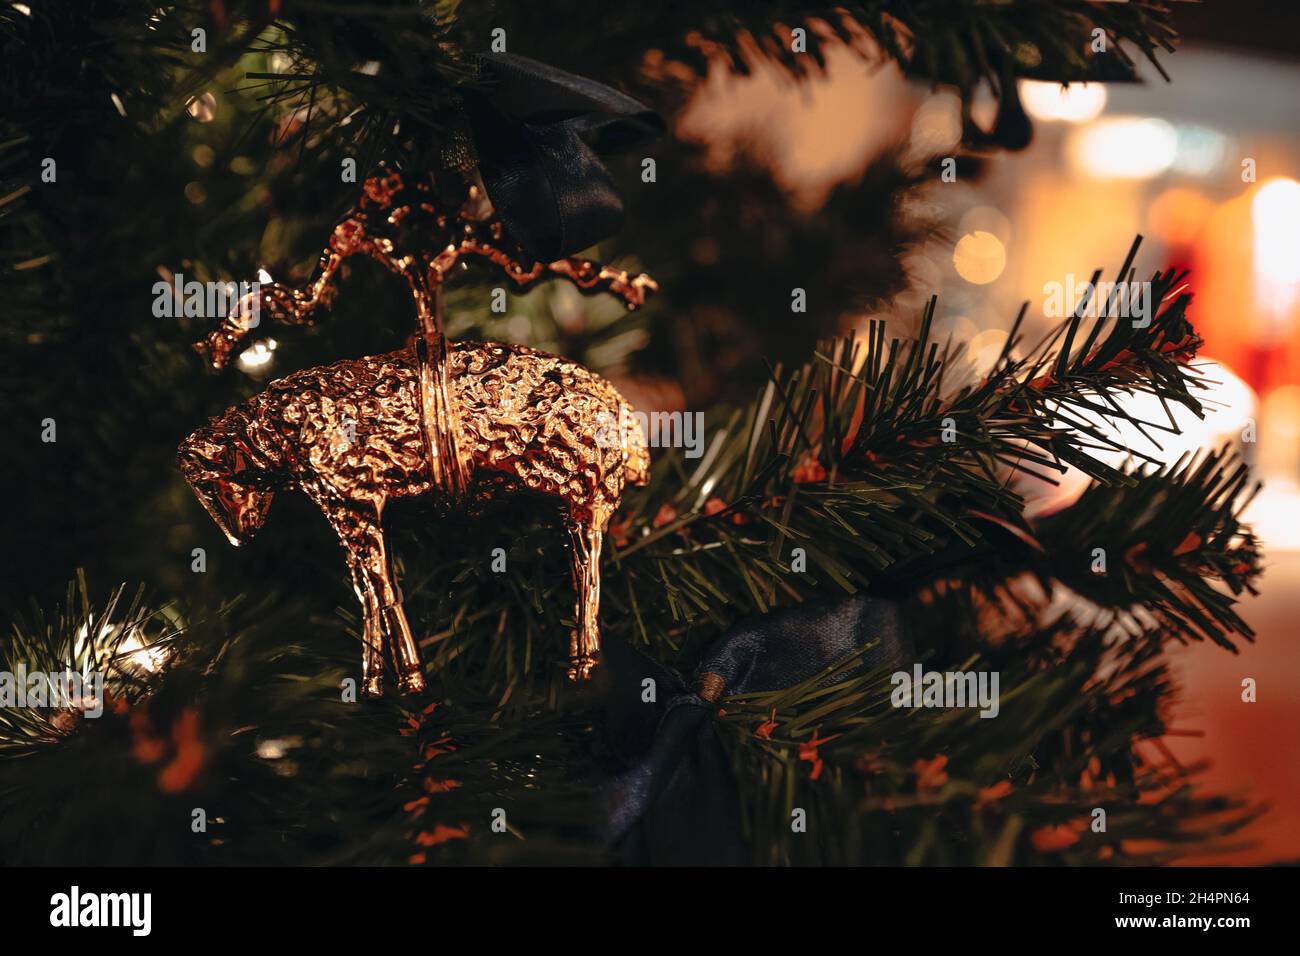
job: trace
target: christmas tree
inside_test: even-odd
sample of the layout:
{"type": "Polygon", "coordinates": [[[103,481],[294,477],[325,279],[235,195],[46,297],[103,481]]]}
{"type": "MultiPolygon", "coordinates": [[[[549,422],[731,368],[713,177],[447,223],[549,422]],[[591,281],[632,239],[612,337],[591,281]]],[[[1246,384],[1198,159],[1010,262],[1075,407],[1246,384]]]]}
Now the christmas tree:
{"type": "MultiPolygon", "coordinates": [[[[934,329],[945,303],[929,297],[904,335],[875,322],[847,335],[841,320],[905,289],[904,253],[937,225],[905,210],[919,186],[977,174],[1031,137],[1016,81],[1127,81],[1177,39],[1164,3],[786,2],[647,5],[407,2],[35,0],[0,8],[0,273],[13,451],[3,475],[8,534],[3,672],[103,674],[102,714],[86,696],[49,707],[12,681],[0,718],[0,859],[15,864],[875,863],[910,864],[1162,863],[1219,846],[1260,812],[1248,799],[1205,791],[1192,770],[1152,758],[1177,691],[1164,651],[1174,641],[1234,645],[1253,636],[1233,606],[1259,575],[1261,556],[1240,515],[1255,485],[1230,452],[1111,464],[1134,393],[1198,415],[1214,389],[1196,370],[1194,278],[1118,248],[1109,281],[1150,283],[1147,322],[1121,316],[1117,294],[1088,299],[1041,339],[1013,314],[1001,353],[981,364],[934,329]],[[447,342],[512,342],[562,356],[612,381],[639,411],[653,458],[645,486],[624,486],[599,565],[601,661],[590,680],[573,680],[570,545],[552,504],[509,494],[487,515],[445,508],[432,493],[395,504],[382,515],[406,614],[423,660],[423,693],[366,698],[359,664],[368,629],[331,529],[302,495],[281,494],[258,541],[232,550],[177,468],[176,447],[203,424],[290,372],[400,349],[416,327],[410,290],[373,261],[354,259],[316,325],[254,327],[219,375],[192,350],[230,314],[204,302],[208,290],[257,279],[305,289],[327,238],[377,169],[485,187],[510,236],[558,226],[509,201],[491,169],[523,150],[527,172],[565,197],[622,197],[622,228],[592,226],[586,254],[629,275],[647,271],[660,289],[640,309],[543,281],[524,290],[472,262],[449,280],[440,313],[447,342]],[[956,90],[963,129],[953,166],[889,151],[811,210],[800,208],[751,151],[719,169],[702,148],[671,133],[709,71],[777,70],[797,84],[823,71],[830,48],[901,67],[913,80],[956,90]],[[600,129],[547,99],[538,69],[596,80],[667,119],[665,135],[584,146],[583,168],[546,163],[553,144],[600,129]],[[1046,517],[1026,513],[1025,481],[1054,481],[1069,468],[1092,480],[1080,497],[1046,517]],[[996,101],[991,125],[973,107],[981,89],[996,101]],[[959,689],[981,706],[942,706],[959,689]]],[[[532,235],[541,262],[584,251],[532,235]]]]}

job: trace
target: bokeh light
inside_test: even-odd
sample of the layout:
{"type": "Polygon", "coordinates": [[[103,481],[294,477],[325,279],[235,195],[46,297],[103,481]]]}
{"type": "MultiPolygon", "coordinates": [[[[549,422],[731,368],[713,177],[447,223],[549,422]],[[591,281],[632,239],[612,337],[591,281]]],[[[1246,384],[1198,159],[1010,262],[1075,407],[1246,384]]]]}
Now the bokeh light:
{"type": "Polygon", "coordinates": [[[977,232],[990,233],[1005,245],[1011,238],[1011,225],[1009,219],[999,210],[989,205],[980,205],[967,210],[961,217],[957,231],[962,234],[977,232]]]}
{"type": "Polygon", "coordinates": [[[1254,233],[1254,252],[1255,268],[1261,277],[1276,283],[1300,283],[1300,182],[1284,177],[1270,180],[1260,186],[1252,201],[1251,210],[1254,233]]]}
{"type": "Polygon", "coordinates": [[[1093,120],[1103,111],[1107,101],[1106,87],[1099,83],[1072,83],[1063,85],[1059,83],[1025,79],[1020,82],[1019,89],[1022,103],[1028,115],[1039,120],[1081,123],[1093,120]]]}
{"type": "Polygon", "coordinates": [[[1166,171],[1172,166],[1177,154],[1178,139],[1176,131],[1170,123],[1160,119],[1128,117],[1102,120],[1074,132],[1069,143],[1069,157],[1076,169],[1098,178],[1150,178],[1166,171]]]}
{"type": "Polygon", "coordinates": [[[962,134],[962,127],[959,98],[953,93],[945,91],[929,96],[917,110],[912,120],[911,135],[911,146],[916,153],[923,156],[933,156],[950,152],[957,146],[962,134]]]}
{"type": "Polygon", "coordinates": [[[979,285],[989,283],[997,279],[1006,267],[1006,249],[1003,242],[990,232],[980,230],[966,234],[957,242],[953,255],[954,266],[961,277],[970,283],[979,285]]]}
{"type": "Polygon", "coordinates": [[[274,338],[256,342],[240,354],[238,362],[242,370],[249,371],[262,368],[272,361],[277,344],[274,338]]]}

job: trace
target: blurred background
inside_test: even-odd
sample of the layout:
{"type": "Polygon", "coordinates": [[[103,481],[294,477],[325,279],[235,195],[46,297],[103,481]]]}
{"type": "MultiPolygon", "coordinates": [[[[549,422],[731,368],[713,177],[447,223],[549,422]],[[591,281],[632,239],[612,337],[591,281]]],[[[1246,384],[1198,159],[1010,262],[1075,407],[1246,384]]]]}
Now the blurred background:
{"type": "MultiPolygon", "coordinates": [[[[1273,809],[1246,833],[1253,846],[1192,863],[1257,863],[1296,858],[1300,844],[1300,661],[1291,650],[1300,573],[1300,56],[1297,15],[1258,4],[1218,4],[1177,11],[1186,42],[1164,63],[1173,83],[1143,62],[1140,84],[1060,84],[1021,79],[1019,94],[1035,133],[1027,149],[997,155],[973,177],[920,185],[904,201],[913,214],[934,226],[901,257],[910,286],[875,310],[841,317],[844,331],[863,331],[869,319],[884,319],[900,335],[912,330],[929,294],[939,293],[938,335],[968,342],[971,365],[986,368],[1000,352],[1020,303],[1027,301],[1026,336],[1032,344],[1058,320],[1045,314],[1046,283],[1085,283],[1097,267],[1112,281],[1135,234],[1145,237],[1137,261],[1138,280],[1166,267],[1184,270],[1195,298],[1189,315],[1206,342],[1197,363],[1213,392],[1203,421],[1178,409],[1179,435],[1157,435],[1158,445],[1131,428],[1119,435],[1128,446],[1164,463],[1200,448],[1234,444],[1265,485],[1245,514],[1262,540],[1268,563],[1261,596],[1246,599],[1242,612],[1258,637],[1233,657],[1203,643],[1175,651],[1185,692],[1154,761],[1208,762],[1206,784],[1227,792],[1252,792],[1273,809]],[[1258,703],[1241,703],[1241,680],[1249,676],[1260,684],[1258,703]]],[[[737,148],[755,148],[799,205],[815,210],[836,184],[861,176],[865,166],[902,142],[901,163],[922,166],[956,153],[963,129],[957,94],[910,84],[893,65],[871,70],[846,53],[829,58],[827,77],[797,89],[762,71],[749,78],[715,77],[684,114],[681,133],[704,141],[720,167],[732,161],[737,148]]],[[[1073,501],[1087,480],[1075,473],[1056,487],[1030,488],[1032,513],[1047,514],[1073,501]]],[[[993,126],[992,98],[972,114],[981,128],[993,126]]],[[[1148,420],[1165,417],[1156,406],[1133,408],[1148,420]]]]}
{"type": "MultiPolygon", "coordinates": [[[[1138,743],[1147,762],[1205,768],[1201,788],[1272,804],[1227,854],[1190,862],[1263,863],[1300,858],[1300,662],[1290,650],[1300,558],[1300,13],[1254,0],[1174,5],[1181,44],[1158,58],[1170,81],[1130,45],[1140,81],[1061,85],[1025,79],[1000,103],[978,87],[968,117],[954,88],[901,72],[893,58],[830,41],[800,81],[771,64],[778,40],[744,31],[732,60],[694,32],[669,30],[685,7],[665,4],[653,48],[632,5],[602,10],[596,27],[559,1],[511,9],[512,49],[633,93],[666,116],[672,132],[654,147],[658,179],[643,181],[639,153],[607,160],[628,208],[626,228],[591,250],[593,258],[656,277],[663,291],[638,313],[553,283],[510,298],[503,314],[485,307],[491,276],[472,272],[447,293],[448,336],[520,343],[569,357],[610,378],[638,409],[729,412],[750,405],[773,367],[797,367],[827,335],[861,333],[876,319],[899,337],[914,334],[925,302],[938,295],[935,334],[963,346],[968,373],[979,376],[999,352],[1023,302],[1029,343],[1059,321],[1046,313],[1047,284],[1114,278],[1136,234],[1145,237],[1135,263],[1138,281],[1168,267],[1188,271],[1207,417],[1178,416],[1179,435],[1116,431],[1116,439],[1156,463],[1231,443],[1266,484],[1247,511],[1269,561],[1259,595],[1240,608],[1258,637],[1233,655],[1206,642],[1174,650],[1182,692],[1164,722],[1170,734],[1138,743]],[[791,316],[793,288],[806,290],[807,312],[791,316]],[[1258,682],[1258,703],[1241,702],[1241,681],[1258,682]]],[[[0,25],[21,24],[1,59],[12,88],[0,120],[38,138],[0,155],[0,168],[29,173],[41,156],[59,156],[59,188],[7,191],[12,240],[14,292],[5,294],[0,343],[21,357],[0,387],[19,421],[58,420],[59,441],[12,459],[0,475],[11,513],[0,596],[4,610],[55,606],[80,568],[99,594],[121,580],[192,609],[218,608],[242,594],[276,612],[258,615],[262,649],[307,624],[313,655],[326,645],[353,660],[352,597],[331,532],[308,501],[291,495],[276,506],[274,533],[233,555],[173,466],[176,444],[200,422],[294,370],[398,347],[415,325],[408,292],[380,267],[358,262],[330,316],[314,328],[268,329],[225,377],[204,373],[190,347],[213,323],[190,315],[157,322],[152,288],[159,279],[308,281],[328,231],[356,196],[338,183],[339,158],[368,155],[357,103],[385,100],[358,78],[390,78],[384,89],[423,89],[393,66],[436,62],[436,35],[394,18],[334,20],[347,5],[321,3],[305,18],[363,96],[294,82],[320,65],[296,61],[280,27],[174,72],[121,40],[132,35],[108,14],[122,3],[58,5],[57,20],[28,4],[0,4],[0,25]],[[206,573],[191,570],[193,547],[207,549],[206,573]]],[[[464,566],[465,555],[409,518],[396,532],[416,616],[437,621],[452,604],[445,569],[464,566]]],[[[1071,62],[1056,25],[1006,47],[1018,75],[1071,62]]],[[[1058,485],[1024,486],[1032,515],[1052,514],[1076,500],[1086,482],[1070,474],[1058,485]]],[[[940,15],[925,25],[932,48],[963,48],[962,20],[940,15]]],[[[487,36],[498,12],[468,4],[459,13],[465,37],[487,36]]],[[[237,680],[222,716],[244,714],[251,700],[237,680]]],[[[970,17],[996,26],[998,5],[970,2],[970,17]]],[[[217,39],[226,2],[200,3],[217,39]]],[[[1018,11],[1062,17],[1062,8],[1027,3],[1018,11]]],[[[1138,417],[1160,420],[1165,410],[1133,401],[1138,417]]],[[[149,5],[150,30],[177,26],[149,5]]],[[[457,603],[477,580],[456,577],[457,603]]],[[[398,105],[418,116],[425,101],[398,105]]]]}

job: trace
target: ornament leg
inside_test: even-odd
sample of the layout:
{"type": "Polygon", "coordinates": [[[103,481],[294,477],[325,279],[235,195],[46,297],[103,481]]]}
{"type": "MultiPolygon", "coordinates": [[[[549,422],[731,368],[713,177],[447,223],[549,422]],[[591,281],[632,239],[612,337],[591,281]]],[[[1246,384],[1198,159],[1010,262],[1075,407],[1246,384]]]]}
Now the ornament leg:
{"type": "Polygon", "coordinates": [[[400,602],[382,609],[383,626],[393,651],[400,689],[403,693],[414,694],[424,693],[426,686],[418,646],[414,639],[402,605],[400,602]]]}
{"type": "Polygon", "coordinates": [[[575,618],[576,626],[570,641],[570,664],[568,675],[572,680],[585,680],[590,678],[599,659],[600,643],[598,619],[600,592],[600,556],[603,538],[603,521],[592,520],[584,522],[576,522],[570,526],[572,574],[576,598],[575,618]]]}
{"type": "Polygon", "coordinates": [[[372,697],[383,696],[383,632],[380,607],[369,585],[360,559],[349,555],[349,566],[352,573],[354,588],[363,611],[364,622],[363,629],[362,690],[364,695],[372,697]]]}
{"type": "Polygon", "coordinates": [[[404,612],[401,593],[388,558],[381,528],[376,524],[373,529],[373,537],[368,548],[372,558],[368,565],[369,583],[378,605],[378,618],[383,636],[392,655],[400,692],[414,694],[422,693],[426,687],[419,650],[404,612]]]}
{"type": "Polygon", "coordinates": [[[304,485],[302,490],[318,504],[334,529],[346,553],[355,591],[364,611],[362,689],[365,696],[382,696],[386,632],[384,612],[386,594],[378,584],[385,579],[385,558],[377,508],[342,502],[317,488],[304,485]]]}

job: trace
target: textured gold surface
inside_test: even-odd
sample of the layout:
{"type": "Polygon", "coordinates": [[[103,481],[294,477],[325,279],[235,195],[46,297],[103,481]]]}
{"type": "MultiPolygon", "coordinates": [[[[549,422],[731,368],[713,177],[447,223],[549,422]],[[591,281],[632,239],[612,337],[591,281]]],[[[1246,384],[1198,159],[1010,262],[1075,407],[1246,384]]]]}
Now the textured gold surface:
{"type": "Polygon", "coordinates": [[[571,640],[571,677],[589,677],[598,655],[599,558],[604,530],[618,503],[624,481],[645,482],[649,462],[643,438],[625,402],[607,382],[571,362],[518,346],[446,343],[440,311],[444,285],[464,258],[485,260],[522,289],[550,276],[566,279],[584,293],[610,292],[635,309],[658,288],[652,279],[576,258],[540,263],[509,241],[481,186],[461,177],[447,184],[385,170],[365,181],[358,205],[335,226],[313,282],[301,289],[265,282],[195,348],[220,369],[263,318],[290,324],[307,324],[337,296],[339,271],[350,256],[364,255],[405,279],[415,303],[418,325],[415,348],[296,373],[196,432],[181,447],[181,467],[204,505],[234,543],[258,530],[275,490],[298,486],[322,508],[345,545],[357,595],[366,613],[365,691],[381,693],[383,647],[390,646],[403,689],[418,691],[424,686],[417,650],[390,570],[380,523],[385,500],[433,491],[453,506],[525,489],[556,497],[564,506],[572,543],[578,626],[571,640]]]}
{"type": "MultiPolygon", "coordinates": [[[[264,392],[231,409],[191,435],[179,448],[180,468],[200,500],[235,545],[249,539],[262,525],[275,492],[298,488],[319,506],[340,537],[365,618],[363,685],[368,694],[382,693],[382,656],[388,647],[403,690],[418,691],[424,686],[417,648],[408,624],[383,538],[382,515],[386,501],[436,491],[427,466],[419,392],[419,364],[414,348],[301,371],[271,383],[264,392]]],[[[556,499],[571,537],[577,627],[570,642],[571,676],[588,677],[599,655],[599,561],[603,533],[627,483],[645,484],[650,463],[645,441],[628,405],[608,382],[574,362],[520,346],[461,342],[448,344],[448,369],[457,416],[456,443],[467,455],[470,501],[484,501],[526,490],[556,499]]]]}
{"type": "Polygon", "coordinates": [[[639,307],[658,286],[646,275],[634,276],[587,260],[568,258],[546,264],[535,260],[507,239],[482,187],[457,178],[441,192],[431,178],[416,179],[410,187],[401,173],[385,170],[365,181],[358,206],[336,225],[321,258],[316,278],[303,290],[269,282],[261,286],[254,301],[244,302],[195,348],[217,368],[224,367],[234,350],[263,318],[290,324],[311,324],[317,308],[330,306],[338,292],[338,272],[347,259],[358,254],[374,260],[405,279],[414,301],[422,346],[420,388],[428,464],[434,480],[452,500],[459,499],[466,491],[468,460],[456,446],[455,405],[450,401],[440,304],[443,286],[463,258],[479,258],[491,264],[522,289],[548,277],[563,277],[587,294],[605,291],[620,297],[630,309],[639,307]]]}

